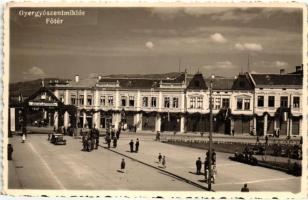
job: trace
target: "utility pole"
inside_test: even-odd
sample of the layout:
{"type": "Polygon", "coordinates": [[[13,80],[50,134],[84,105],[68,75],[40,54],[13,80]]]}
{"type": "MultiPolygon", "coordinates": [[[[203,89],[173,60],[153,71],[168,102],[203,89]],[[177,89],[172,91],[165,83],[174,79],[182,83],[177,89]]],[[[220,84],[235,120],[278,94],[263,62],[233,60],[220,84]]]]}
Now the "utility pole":
{"type": "Polygon", "coordinates": [[[212,97],[213,87],[213,83],[214,75],[211,76],[210,87],[210,97],[209,101],[210,111],[210,123],[209,140],[209,148],[208,153],[209,151],[208,162],[208,168],[209,172],[207,182],[208,180],[208,190],[211,191],[211,187],[212,171],[212,140],[213,122],[213,111],[212,113],[213,108],[212,97]]]}

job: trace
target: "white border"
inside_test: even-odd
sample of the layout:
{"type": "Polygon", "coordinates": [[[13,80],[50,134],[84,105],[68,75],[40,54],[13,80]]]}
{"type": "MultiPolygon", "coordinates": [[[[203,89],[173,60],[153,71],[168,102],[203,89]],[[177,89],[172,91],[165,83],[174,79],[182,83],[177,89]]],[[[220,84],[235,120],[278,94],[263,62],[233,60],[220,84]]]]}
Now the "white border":
{"type": "Polygon", "coordinates": [[[306,149],[307,141],[307,89],[307,50],[307,9],[305,4],[299,3],[230,3],[232,2],[224,3],[169,3],[120,3],[116,4],[111,2],[99,3],[32,3],[26,2],[28,3],[7,3],[5,7],[4,18],[4,62],[3,85],[3,170],[3,189],[2,193],[10,195],[19,196],[29,195],[34,196],[39,196],[43,195],[50,196],[91,196],[95,197],[98,196],[102,197],[111,196],[114,198],[125,197],[150,198],[161,196],[165,198],[174,198],[178,197],[183,198],[188,197],[211,198],[218,198],[222,197],[235,198],[243,197],[244,198],[271,198],[275,197],[280,198],[302,198],[307,196],[307,147],[306,149]],[[136,191],[100,190],[37,190],[15,189],[9,189],[7,184],[8,176],[7,148],[8,140],[8,96],[9,74],[9,34],[9,22],[10,8],[19,7],[74,7],[78,8],[97,7],[180,7],[189,7],[207,7],[211,8],[218,7],[260,7],[258,8],[267,7],[273,8],[276,7],[280,7],[301,8],[303,11],[303,62],[304,66],[303,101],[303,115],[302,134],[304,143],[303,146],[303,159],[302,163],[303,169],[303,173],[301,179],[301,192],[297,194],[294,194],[290,192],[251,192],[247,193],[235,192],[209,192],[205,191],[197,192],[187,191],[189,192],[171,191],[167,192],[163,191],[136,191]]]}

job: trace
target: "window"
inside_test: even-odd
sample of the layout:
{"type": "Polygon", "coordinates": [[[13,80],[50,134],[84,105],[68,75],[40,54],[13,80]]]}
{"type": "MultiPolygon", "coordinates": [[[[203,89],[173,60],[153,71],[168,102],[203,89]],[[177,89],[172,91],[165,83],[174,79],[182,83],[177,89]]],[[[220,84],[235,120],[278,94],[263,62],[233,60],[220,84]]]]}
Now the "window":
{"type": "Polygon", "coordinates": [[[196,108],[196,97],[190,97],[190,108],[196,108]]]}
{"type": "Polygon", "coordinates": [[[84,95],[80,95],[79,98],[79,105],[84,105],[84,95]]]}
{"type": "Polygon", "coordinates": [[[76,104],[76,95],[71,95],[71,104],[74,105],[76,104]]]}
{"type": "Polygon", "coordinates": [[[92,97],[93,96],[89,95],[87,97],[87,105],[92,105],[92,97]]]}
{"type": "Polygon", "coordinates": [[[151,107],[156,107],[156,97],[151,97],[151,107]]]}
{"type": "Polygon", "coordinates": [[[244,109],[246,110],[250,110],[250,99],[244,99],[244,109]]]}
{"type": "Polygon", "coordinates": [[[101,96],[100,99],[100,105],[105,106],[106,106],[106,100],[105,96],[101,96]]]}
{"type": "Polygon", "coordinates": [[[227,98],[223,98],[222,101],[222,107],[225,108],[229,108],[230,104],[229,101],[231,101],[227,98]]]}
{"type": "Polygon", "coordinates": [[[129,96],[129,105],[130,107],[134,107],[134,96],[129,96]]]}
{"type": "Polygon", "coordinates": [[[268,99],[268,107],[275,107],[275,96],[269,96],[268,99]]]}
{"type": "Polygon", "coordinates": [[[108,106],[113,106],[113,96],[108,96],[108,106]]]}
{"type": "Polygon", "coordinates": [[[242,98],[238,98],[237,101],[237,108],[238,110],[242,110],[243,100],[242,98]]]}
{"type": "Polygon", "coordinates": [[[293,97],[293,107],[295,108],[299,108],[300,106],[300,97],[293,97]]]}
{"type": "Polygon", "coordinates": [[[288,97],[286,96],[281,96],[280,99],[280,107],[288,107],[288,97]]]}
{"type": "Polygon", "coordinates": [[[144,107],[148,107],[148,97],[143,97],[142,102],[142,106],[144,107]]]}
{"type": "Polygon", "coordinates": [[[121,106],[125,107],[126,105],[126,96],[122,96],[121,99],[121,106]]]}
{"type": "Polygon", "coordinates": [[[220,109],[221,103],[221,98],[215,98],[214,109],[220,109]]]}
{"type": "Polygon", "coordinates": [[[197,97],[197,108],[202,108],[203,106],[203,97],[197,97]]]}
{"type": "Polygon", "coordinates": [[[173,99],[173,108],[178,108],[179,106],[179,99],[175,97],[173,99]]]}
{"type": "Polygon", "coordinates": [[[169,108],[170,106],[170,98],[169,97],[165,97],[164,100],[164,106],[165,108],[169,108]]]}
{"type": "Polygon", "coordinates": [[[258,96],[258,100],[257,105],[259,107],[264,107],[264,96],[258,96]]]}

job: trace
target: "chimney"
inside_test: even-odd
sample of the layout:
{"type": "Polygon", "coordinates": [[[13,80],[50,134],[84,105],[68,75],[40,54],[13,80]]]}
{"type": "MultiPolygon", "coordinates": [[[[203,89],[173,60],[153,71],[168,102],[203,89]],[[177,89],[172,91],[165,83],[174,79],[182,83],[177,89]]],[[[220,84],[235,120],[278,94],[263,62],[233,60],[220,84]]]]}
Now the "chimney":
{"type": "Polygon", "coordinates": [[[298,72],[302,71],[302,66],[296,66],[296,72],[298,72]]]}
{"type": "Polygon", "coordinates": [[[79,82],[79,75],[75,75],[75,81],[76,83],[79,82]]]}
{"type": "Polygon", "coordinates": [[[285,69],[280,69],[280,75],[284,75],[285,73],[285,69]]]}

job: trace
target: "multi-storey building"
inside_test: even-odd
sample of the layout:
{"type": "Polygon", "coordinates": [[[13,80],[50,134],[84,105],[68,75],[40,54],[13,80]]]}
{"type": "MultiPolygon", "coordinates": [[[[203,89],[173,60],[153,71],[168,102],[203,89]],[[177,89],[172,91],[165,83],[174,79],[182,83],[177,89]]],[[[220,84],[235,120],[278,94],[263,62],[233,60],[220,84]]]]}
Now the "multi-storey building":
{"type": "Polygon", "coordinates": [[[81,79],[77,75],[74,81],[51,82],[49,88],[63,105],[74,105],[77,109],[77,113],[65,112],[62,118],[55,120],[55,126],[62,126],[95,127],[106,129],[111,123],[116,130],[124,124],[129,128],[134,128],[138,131],[165,131],[188,132],[209,132],[209,113],[210,87],[212,88],[213,128],[214,132],[229,134],[241,134],[252,133],[260,135],[272,134],[279,129],[280,135],[299,135],[301,131],[302,111],[302,80],[303,76],[301,67],[297,67],[295,73],[261,74],[240,73],[237,77],[231,78],[216,77],[212,78],[206,78],[200,73],[191,76],[186,73],[177,73],[172,76],[150,76],[129,78],[116,76],[81,79]]]}

